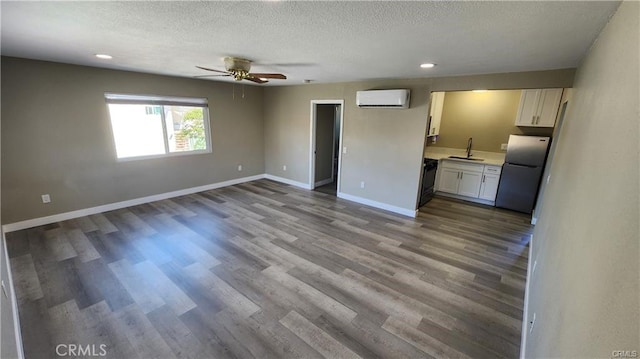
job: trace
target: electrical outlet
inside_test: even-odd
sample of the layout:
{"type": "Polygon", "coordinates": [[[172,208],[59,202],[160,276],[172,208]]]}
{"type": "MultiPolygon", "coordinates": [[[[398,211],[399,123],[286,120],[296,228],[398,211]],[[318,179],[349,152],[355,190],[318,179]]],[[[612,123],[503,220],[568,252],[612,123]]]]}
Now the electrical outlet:
{"type": "Polygon", "coordinates": [[[546,184],[549,184],[550,180],[551,176],[550,178],[550,175],[548,175],[546,180],[546,184]]]}
{"type": "Polygon", "coordinates": [[[535,272],[537,265],[537,261],[538,260],[534,261],[532,268],[532,272],[531,274],[532,276],[535,272]]]}
{"type": "Polygon", "coordinates": [[[535,323],[536,319],[536,314],[534,311],[532,319],[529,323],[529,332],[532,333],[535,323]]]}
{"type": "Polygon", "coordinates": [[[363,181],[361,181],[360,186],[360,188],[364,189],[365,187],[365,182],[363,181]]]}
{"type": "Polygon", "coordinates": [[[51,201],[50,195],[48,194],[44,194],[40,197],[42,198],[42,203],[50,203],[51,201]]]}
{"type": "Polygon", "coordinates": [[[501,145],[501,150],[507,150],[508,144],[504,143],[502,144],[501,145]]]}
{"type": "Polygon", "coordinates": [[[238,165],[238,171],[242,171],[242,165],[238,165]]]}
{"type": "Polygon", "coordinates": [[[285,165],[283,165],[283,171],[287,171],[287,166],[285,165]]]}

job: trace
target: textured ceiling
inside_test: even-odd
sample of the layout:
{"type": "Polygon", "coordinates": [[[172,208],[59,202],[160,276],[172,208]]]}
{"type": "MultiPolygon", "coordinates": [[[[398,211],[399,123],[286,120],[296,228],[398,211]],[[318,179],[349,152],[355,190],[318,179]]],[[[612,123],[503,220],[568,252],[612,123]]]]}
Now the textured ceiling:
{"type": "Polygon", "coordinates": [[[501,2],[472,1],[462,2],[409,2],[387,1],[365,2],[296,2],[292,1],[230,2],[17,2],[1,1],[1,55],[188,77],[207,74],[194,65],[224,69],[222,57],[230,55],[244,57],[255,61],[252,72],[283,72],[289,80],[270,80],[270,85],[300,84],[306,78],[318,83],[389,78],[408,78],[555,69],[576,67],[599,32],[619,5],[619,1],[501,2]],[[113,55],[113,60],[101,60],[94,57],[97,52],[113,55]],[[434,62],[438,66],[428,70],[418,67],[422,62],[434,62]]]}

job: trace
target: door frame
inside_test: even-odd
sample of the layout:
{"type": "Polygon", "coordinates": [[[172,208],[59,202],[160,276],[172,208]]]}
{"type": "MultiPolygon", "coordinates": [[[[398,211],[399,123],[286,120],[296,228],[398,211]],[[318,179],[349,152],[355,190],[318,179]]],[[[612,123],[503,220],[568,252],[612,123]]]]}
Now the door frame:
{"type": "Polygon", "coordinates": [[[544,168],[540,186],[538,194],[536,198],[536,203],[532,213],[531,224],[535,225],[542,211],[543,198],[551,175],[552,166],[557,148],[559,139],[566,116],[570,104],[572,99],[572,94],[573,88],[565,88],[563,92],[555,125],[553,130],[550,148],[544,168]]]}
{"type": "Polygon", "coordinates": [[[339,140],[338,166],[337,181],[337,193],[340,193],[340,182],[341,176],[343,139],[344,117],[344,99],[330,99],[326,100],[310,100],[310,124],[309,169],[309,187],[312,191],[315,187],[315,159],[316,143],[317,105],[323,104],[336,105],[340,105],[340,117],[339,140]]]}

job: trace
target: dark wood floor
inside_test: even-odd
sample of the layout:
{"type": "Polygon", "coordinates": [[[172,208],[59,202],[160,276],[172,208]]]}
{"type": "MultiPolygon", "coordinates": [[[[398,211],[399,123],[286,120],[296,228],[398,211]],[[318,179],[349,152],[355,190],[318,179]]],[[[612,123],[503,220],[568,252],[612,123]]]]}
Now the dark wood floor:
{"type": "Polygon", "coordinates": [[[435,198],[413,219],[355,204],[320,192],[302,190],[266,180],[258,181],[109,212],[8,234],[8,249],[17,295],[26,358],[53,358],[57,344],[79,344],[99,352],[104,347],[109,358],[319,358],[518,357],[528,243],[531,230],[526,216],[498,209],[435,198]]]}

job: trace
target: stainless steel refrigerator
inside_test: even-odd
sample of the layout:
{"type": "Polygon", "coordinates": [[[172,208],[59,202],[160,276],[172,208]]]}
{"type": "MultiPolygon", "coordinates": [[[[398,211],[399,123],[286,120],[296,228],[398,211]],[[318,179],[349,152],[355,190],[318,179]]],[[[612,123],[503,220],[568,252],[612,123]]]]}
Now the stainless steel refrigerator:
{"type": "Polygon", "coordinates": [[[550,143],[551,142],[549,137],[515,135],[510,135],[505,160],[502,171],[495,203],[496,207],[500,207],[526,213],[532,213],[535,203],[550,143]]]}

